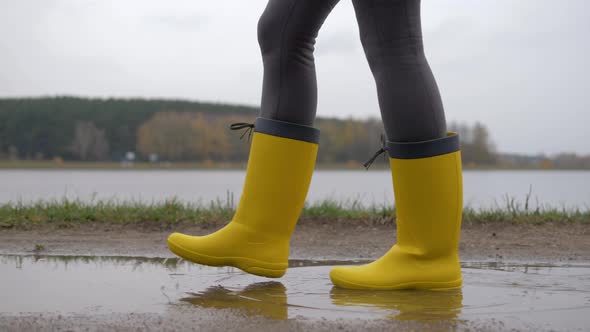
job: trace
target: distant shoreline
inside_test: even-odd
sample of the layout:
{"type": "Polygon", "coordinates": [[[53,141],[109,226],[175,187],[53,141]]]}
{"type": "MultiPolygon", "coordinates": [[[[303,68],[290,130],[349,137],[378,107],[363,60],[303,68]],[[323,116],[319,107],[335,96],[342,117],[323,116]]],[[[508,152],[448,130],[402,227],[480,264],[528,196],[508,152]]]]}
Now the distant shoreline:
{"type": "MultiPolygon", "coordinates": [[[[0,160],[0,170],[13,169],[59,169],[82,170],[245,170],[246,166],[246,162],[213,162],[209,161],[191,162],[159,162],[155,163],[147,162],[94,162],[72,161],[46,161],[24,160],[11,161],[7,160],[0,160]]],[[[523,167],[488,165],[463,165],[463,170],[536,170],[551,171],[555,170],[590,171],[590,168],[559,168],[523,167]]],[[[318,163],[315,169],[326,170],[365,170],[360,162],[353,161],[346,163],[318,163]]],[[[384,162],[376,161],[368,170],[386,170],[390,167],[384,162]]]]}

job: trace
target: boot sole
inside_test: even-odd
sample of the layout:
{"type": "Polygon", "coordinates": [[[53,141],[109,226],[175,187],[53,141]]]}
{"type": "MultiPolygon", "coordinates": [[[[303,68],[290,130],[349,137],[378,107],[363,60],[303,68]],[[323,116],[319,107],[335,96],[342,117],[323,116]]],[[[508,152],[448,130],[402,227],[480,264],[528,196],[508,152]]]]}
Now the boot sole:
{"type": "Polygon", "coordinates": [[[216,257],[195,252],[180,246],[172,242],[168,242],[169,249],[175,254],[186,260],[199,264],[210,266],[230,266],[235,267],[247,273],[259,276],[271,278],[280,278],[285,274],[288,264],[286,263],[271,263],[244,257],[216,257]]]}
{"type": "Polygon", "coordinates": [[[348,289],[371,290],[400,290],[405,289],[442,291],[461,288],[462,284],[462,278],[450,281],[442,281],[432,282],[428,281],[403,283],[392,285],[374,285],[355,283],[344,280],[337,277],[331,276],[331,280],[335,286],[348,289]]]}

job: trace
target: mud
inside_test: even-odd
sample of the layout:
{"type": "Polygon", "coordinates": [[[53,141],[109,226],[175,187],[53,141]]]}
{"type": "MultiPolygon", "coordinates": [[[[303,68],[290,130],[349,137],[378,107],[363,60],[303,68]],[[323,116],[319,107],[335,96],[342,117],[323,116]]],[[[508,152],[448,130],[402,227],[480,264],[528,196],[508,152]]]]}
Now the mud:
{"type": "Polygon", "coordinates": [[[464,288],[447,291],[404,291],[384,292],[347,290],[333,287],[328,278],[329,266],[351,262],[341,261],[292,261],[286,277],[273,281],[245,274],[233,268],[216,268],[201,266],[172,258],[161,258],[22,255],[1,255],[0,260],[0,295],[0,330],[40,329],[45,330],[126,330],[130,329],[151,330],[268,330],[371,330],[398,329],[402,331],[437,330],[585,330],[590,324],[590,264],[549,265],[545,264],[503,264],[491,262],[467,262],[463,264],[464,288]]]}
{"type": "MultiPolygon", "coordinates": [[[[200,235],[212,232],[221,227],[221,224],[188,225],[168,226],[162,223],[121,225],[115,224],[91,223],[80,225],[68,225],[68,228],[60,228],[64,225],[39,225],[26,229],[0,229],[0,254],[26,254],[37,253],[59,255],[115,255],[153,257],[174,257],[166,248],[165,239],[173,231],[181,231],[189,234],[200,235]]],[[[462,229],[460,251],[462,259],[479,261],[488,260],[503,262],[514,261],[533,262],[573,262],[590,260],[590,224],[549,223],[541,225],[531,225],[504,223],[499,222],[487,224],[465,224],[462,229]]],[[[326,221],[304,220],[298,224],[292,239],[291,258],[298,259],[340,260],[359,259],[369,260],[377,258],[389,249],[395,240],[395,228],[390,225],[378,225],[354,221],[326,221]]]]}

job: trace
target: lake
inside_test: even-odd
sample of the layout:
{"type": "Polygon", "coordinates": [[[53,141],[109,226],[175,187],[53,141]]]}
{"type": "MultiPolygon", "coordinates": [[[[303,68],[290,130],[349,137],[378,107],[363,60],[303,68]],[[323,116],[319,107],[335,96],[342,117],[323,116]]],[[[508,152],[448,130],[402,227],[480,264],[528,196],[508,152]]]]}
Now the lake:
{"type": "MultiPolygon", "coordinates": [[[[66,198],[87,201],[98,200],[139,201],[144,202],[161,201],[173,198],[188,202],[199,202],[205,204],[217,199],[225,202],[228,198],[237,204],[241,191],[245,174],[242,170],[50,170],[0,170],[0,203],[19,201],[28,202],[39,200],[52,200],[66,198]]],[[[590,171],[540,170],[517,170],[477,171],[469,170],[464,172],[464,205],[475,208],[501,206],[506,205],[506,195],[514,198],[523,205],[527,193],[531,190],[531,205],[534,209],[539,204],[543,206],[590,209],[590,171]]],[[[390,173],[385,170],[319,170],[314,173],[307,201],[311,203],[327,199],[337,200],[349,204],[359,202],[365,205],[393,205],[393,193],[390,173]]]]}

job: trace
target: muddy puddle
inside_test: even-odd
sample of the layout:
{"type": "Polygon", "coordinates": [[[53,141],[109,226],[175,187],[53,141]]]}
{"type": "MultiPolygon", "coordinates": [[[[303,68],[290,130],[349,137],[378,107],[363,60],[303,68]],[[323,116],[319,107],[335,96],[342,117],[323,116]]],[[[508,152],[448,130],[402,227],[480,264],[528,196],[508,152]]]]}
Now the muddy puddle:
{"type": "Polygon", "coordinates": [[[353,262],[293,260],[287,275],[277,281],[248,275],[236,269],[204,267],[176,259],[117,257],[35,256],[0,255],[0,316],[17,316],[36,314],[85,315],[124,313],[167,313],[177,310],[192,310],[198,315],[221,309],[236,311],[241,314],[278,320],[292,319],[327,320],[380,319],[402,321],[454,321],[461,322],[493,320],[508,328],[542,330],[585,330],[590,328],[590,265],[505,264],[493,262],[467,262],[463,264],[464,287],[458,290],[433,292],[425,291],[353,291],[333,287],[328,277],[330,266],[353,262]]]}

